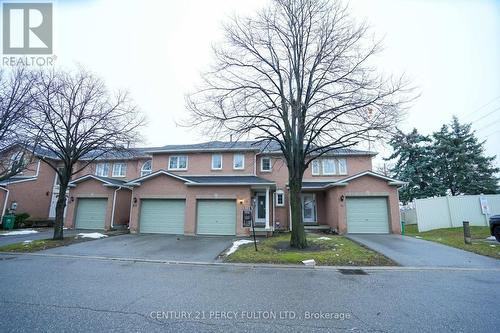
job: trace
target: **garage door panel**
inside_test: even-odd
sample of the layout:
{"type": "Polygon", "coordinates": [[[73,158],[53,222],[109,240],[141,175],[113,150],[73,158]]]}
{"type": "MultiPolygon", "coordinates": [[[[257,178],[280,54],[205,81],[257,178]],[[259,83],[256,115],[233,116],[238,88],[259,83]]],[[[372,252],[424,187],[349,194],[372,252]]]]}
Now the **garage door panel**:
{"type": "Polygon", "coordinates": [[[347,198],[347,225],[349,233],[389,233],[389,219],[387,203],[387,198],[383,197],[365,197],[361,198],[347,198]]]}
{"type": "Polygon", "coordinates": [[[145,199],[141,201],[140,224],[140,233],[153,233],[176,234],[184,234],[185,208],[185,200],[167,199],[145,199]]]}
{"type": "Polygon", "coordinates": [[[77,209],[76,213],[75,224],[76,228],[81,229],[104,229],[106,212],[108,203],[106,198],[79,198],[77,204],[77,209]]]}
{"type": "Polygon", "coordinates": [[[197,205],[197,233],[203,235],[235,235],[236,231],[236,200],[198,200],[197,205]]]}

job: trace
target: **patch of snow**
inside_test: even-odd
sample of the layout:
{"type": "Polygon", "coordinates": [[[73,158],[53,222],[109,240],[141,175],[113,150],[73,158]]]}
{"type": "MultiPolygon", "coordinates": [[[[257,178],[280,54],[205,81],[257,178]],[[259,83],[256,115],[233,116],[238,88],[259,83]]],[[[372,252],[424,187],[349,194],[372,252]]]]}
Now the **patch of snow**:
{"type": "Polygon", "coordinates": [[[96,232],[94,233],[80,233],[76,236],[82,238],[88,238],[97,239],[104,238],[108,237],[108,236],[101,233],[96,232]]]}
{"type": "Polygon", "coordinates": [[[308,260],[303,260],[302,263],[306,266],[315,266],[316,263],[314,259],[310,259],[308,260]]]}
{"type": "Polygon", "coordinates": [[[494,241],[497,239],[493,236],[490,236],[485,239],[488,240],[494,241]]]}
{"type": "Polygon", "coordinates": [[[0,235],[4,236],[15,235],[21,235],[34,234],[39,232],[35,230],[15,230],[17,231],[12,231],[4,233],[1,233],[0,235]]]}
{"type": "Polygon", "coordinates": [[[247,240],[244,239],[240,240],[234,241],[230,249],[226,252],[226,256],[228,256],[235,252],[236,252],[239,247],[240,246],[246,244],[253,243],[253,240],[247,240]]]}
{"type": "Polygon", "coordinates": [[[28,244],[34,241],[32,240],[26,240],[22,242],[24,243],[22,244],[28,244]]]}
{"type": "Polygon", "coordinates": [[[421,239],[423,237],[419,236],[415,236],[415,238],[421,239]]]}
{"type": "Polygon", "coordinates": [[[331,240],[331,238],[327,237],[323,237],[323,236],[316,239],[321,240],[331,240]]]}
{"type": "Polygon", "coordinates": [[[490,245],[490,247],[496,247],[496,245],[490,245]]]}
{"type": "Polygon", "coordinates": [[[334,255],[339,256],[341,256],[337,253],[334,255]]]}

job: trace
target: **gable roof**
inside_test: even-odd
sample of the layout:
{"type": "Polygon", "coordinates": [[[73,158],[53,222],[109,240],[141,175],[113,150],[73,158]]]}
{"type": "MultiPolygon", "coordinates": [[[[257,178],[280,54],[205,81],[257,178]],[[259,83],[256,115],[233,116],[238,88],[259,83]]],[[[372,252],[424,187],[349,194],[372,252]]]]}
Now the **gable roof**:
{"type": "Polygon", "coordinates": [[[194,186],[225,185],[231,186],[238,185],[275,185],[275,182],[270,181],[266,179],[255,176],[231,176],[186,176],[186,178],[193,182],[186,185],[194,186]]]}
{"type": "Polygon", "coordinates": [[[76,179],[70,182],[69,185],[71,187],[75,187],[77,183],[78,183],[89,180],[96,180],[102,182],[104,186],[108,186],[115,187],[125,186],[126,181],[124,180],[117,179],[89,174],[84,176],[83,176],[76,179]]]}
{"type": "Polygon", "coordinates": [[[377,173],[376,173],[372,171],[366,171],[359,173],[349,177],[342,179],[335,183],[346,183],[357,178],[359,178],[365,176],[370,176],[388,181],[389,185],[405,185],[409,183],[405,182],[377,173]]]}
{"type": "Polygon", "coordinates": [[[10,184],[12,184],[24,182],[37,180],[39,178],[36,176],[14,176],[0,181],[0,186],[6,186],[10,184]]]}
{"type": "Polygon", "coordinates": [[[185,177],[179,176],[163,169],[159,170],[149,174],[126,182],[126,185],[133,186],[137,186],[141,184],[143,182],[151,178],[161,175],[166,175],[173,178],[183,181],[187,183],[190,183],[191,181],[185,177]]]}
{"type": "Polygon", "coordinates": [[[348,185],[349,181],[365,176],[370,176],[384,180],[388,181],[388,185],[395,186],[402,186],[408,183],[376,173],[372,171],[365,171],[339,180],[331,181],[324,181],[312,182],[304,181],[302,188],[305,189],[316,189],[321,190],[336,186],[344,186],[348,185]]]}
{"type": "Polygon", "coordinates": [[[185,182],[186,185],[191,186],[221,186],[225,185],[229,186],[242,185],[275,185],[275,183],[256,176],[180,176],[167,171],[161,168],[160,170],[144,176],[137,178],[126,183],[125,185],[132,186],[139,186],[143,182],[160,175],[166,175],[185,182]]]}

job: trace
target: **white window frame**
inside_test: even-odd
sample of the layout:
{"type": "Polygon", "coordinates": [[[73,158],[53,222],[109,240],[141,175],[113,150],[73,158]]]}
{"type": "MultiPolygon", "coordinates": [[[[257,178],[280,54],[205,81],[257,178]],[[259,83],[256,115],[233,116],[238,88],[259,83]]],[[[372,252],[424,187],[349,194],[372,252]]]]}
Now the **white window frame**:
{"type": "Polygon", "coordinates": [[[233,156],[233,169],[236,170],[243,170],[245,167],[245,154],[237,153],[236,152],[233,156]],[[241,160],[242,162],[241,167],[237,167],[235,163],[236,162],[236,158],[237,156],[241,156],[241,160]]]}
{"type": "Polygon", "coordinates": [[[337,171],[336,168],[336,163],[335,159],[333,159],[327,158],[322,160],[322,169],[323,175],[335,175],[337,171]],[[333,167],[333,172],[326,172],[325,170],[325,166],[327,161],[330,161],[332,163],[333,167]]]}
{"type": "Polygon", "coordinates": [[[109,163],[105,162],[103,163],[97,163],[96,166],[96,170],[95,172],[96,176],[104,177],[108,177],[109,175],[109,163]],[[100,169],[101,166],[103,170],[102,171],[106,170],[105,175],[99,173],[100,169]]]}
{"type": "Polygon", "coordinates": [[[223,166],[223,155],[221,154],[212,154],[211,165],[211,169],[214,170],[222,170],[223,166]],[[220,157],[220,167],[214,167],[214,158],[216,157],[220,157]]]}
{"type": "Polygon", "coordinates": [[[112,169],[112,177],[126,177],[127,167],[127,163],[119,162],[121,163],[114,163],[112,169]],[[115,168],[118,166],[122,166],[120,168],[121,173],[122,171],[123,173],[124,174],[120,173],[116,173],[116,172],[115,168]]]}
{"type": "Polygon", "coordinates": [[[146,160],[141,167],[140,173],[141,177],[145,176],[152,173],[152,160],[146,160]],[[148,162],[150,166],[150,168],[148,169],[144,169],[144,167],[148,162]]]}
{"type": "Polygon", "coordinates": [[[311,162],[311,172],[313,176],[319,176],[321,173],[321,161],[317,159],[316,159],[311,162]],[[315,164],[317,166],[317,170],[315,173],[315,164]]]}
{"type": "Polygon", "coordinates": [[[263,156],[265,157],[261,157],[260,164],[260,171],[263,172],[271,172],[272,170],[272,161],[271,157],[267,156],[263,156]],[[268,160],[269,160],[269,169],[265,169],[263,168],[265,159],[268,160]]]}
{"type": "Polygon", "coordinates": [[[188,168],[188,156],[186,155],[173,155],[169,156],[168,166],[168,170],[187,170],[188,168]],[[180,163],[180,158],[182,158],[183,156],[186,160],[186,166],[183,168],[179,167],[180,163]],[[171,167],[171,161],[173,157],[177,158],[177,160],[176,167],[171,167]]]}
{"type": "Polygon", "coordinates": [[[338,173],[341,175],[346,175],[348,174],[347,167],[347,160],[344,158],[340,159],[338,159],[338,173]],[[342,163],[340,162],[343,162],[343,168],[341,167],[342,163]]]}
{"type": "Polygon", "coordinates": [[[283,190],[278,190],[275,192],[276,198],[275,206],[278,207],[284,207],[285,205],[285,194],[283,190]],[[277,199],[281,196],[282,197],[282,201],[283,202],[279,203],[279,199],[277,199]]]}

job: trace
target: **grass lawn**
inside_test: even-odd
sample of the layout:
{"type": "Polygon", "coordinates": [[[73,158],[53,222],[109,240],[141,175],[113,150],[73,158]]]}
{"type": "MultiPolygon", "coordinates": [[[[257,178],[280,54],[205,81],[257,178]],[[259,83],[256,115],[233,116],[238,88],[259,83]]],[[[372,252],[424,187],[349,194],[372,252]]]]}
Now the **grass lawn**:
{"type": "Polygon", "coordinates": [[[293,249],[289,247],[290,233],[279,234],[279,235],[264,239],[261,238],[258,243],[258,252],[255,252],[253,243],[240,246],[238,250],[225,259],[226,262],[255,263],[292,264],[302,264],[302,261],[308,259],[314,259],[318,265],[327,265],[372,266],[384,266],[395,265],[397,264],[380,254],[358,244],[342,236],[308,233],[307,236],[309,248],[302,250],[293,249]]]}
{"type": "Polygon", "coordinates": [[[440,243],[475,253],[500,259],[500,243],[496,242],[495,243],[483,241],[491,235],[488,227],[475,226],[471,226],[472,244],[464,244],[463,227],[438,229],[424,232],[418,232],[417,225],[407,225],[405,228],[405,235],[410,236],[417,236],[423,239],[440,243]]]}
{"type": "Polygon", "coordinates": [[[0,252],[35,252],[52,248],[69,245],[82,242],[94,240],[89,238],[83,239],[85,238],[66,237],[62,240],[54,240],[50,239],[38,240],[34,240],[30,242],[22,242],[0,246],[0,252]]]}

